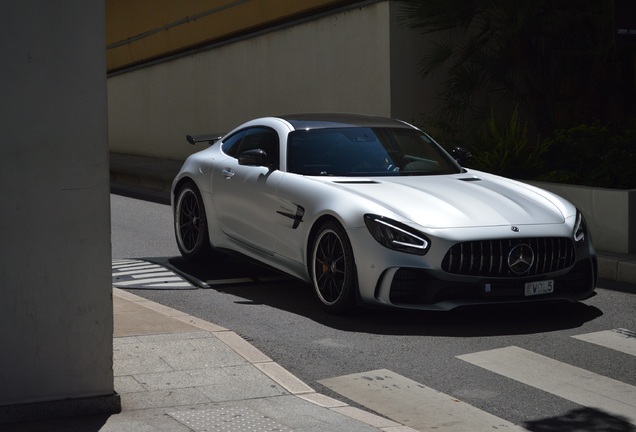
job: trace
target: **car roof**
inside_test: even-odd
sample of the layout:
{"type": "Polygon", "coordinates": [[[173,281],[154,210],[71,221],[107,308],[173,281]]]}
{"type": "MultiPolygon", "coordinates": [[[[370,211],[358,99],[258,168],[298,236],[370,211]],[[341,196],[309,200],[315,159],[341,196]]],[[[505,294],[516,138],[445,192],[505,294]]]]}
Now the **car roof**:
{"type": "Polygon", "coordinates": [[[352,127],[384,127],[413,128],[412,126],[402,121],[394,119],[376,116],[357,114],[333,113],[307,113],[303,114],[291,114],[279,116],[278,117],[290,123],[296,130],[303,129],[303,130],[314,129],[352,127]]]}

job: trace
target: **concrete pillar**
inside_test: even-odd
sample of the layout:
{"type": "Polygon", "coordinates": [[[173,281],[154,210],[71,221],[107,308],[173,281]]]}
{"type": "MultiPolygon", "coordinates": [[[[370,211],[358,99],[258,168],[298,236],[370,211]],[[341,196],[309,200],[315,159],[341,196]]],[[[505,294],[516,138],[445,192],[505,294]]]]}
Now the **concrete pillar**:
{"type": "Polygon", "coordinates": [[[2,200],[0,225],[0,421],[47,416],[47,405],[53,415],[70,415],[118,411],[120,402],[114,392],[112,362],[113,320],[110,269],[110,232],[104,3],[97,0],[64,0],[54,1],[21,0],[14,2],[3,2],[0,15],[0,196],[2,200]]]}

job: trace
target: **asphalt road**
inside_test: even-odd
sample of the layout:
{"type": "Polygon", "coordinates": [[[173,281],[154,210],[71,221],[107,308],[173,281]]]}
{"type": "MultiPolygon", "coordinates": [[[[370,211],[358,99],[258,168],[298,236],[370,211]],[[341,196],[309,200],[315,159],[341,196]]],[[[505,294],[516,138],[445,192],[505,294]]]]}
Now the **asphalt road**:
{"type": "Polygon", "coordinates": [[[321,311],[308,285],[234,258],[205,266],[193,266],[180,259],[173,237],[171,210],[167,205],[111,195],[113,258],[145,259],[185,273],[200,285],[191,289],[134,289],[134,293],[233,330],[319,392],[377,412],[388,417],[402,416],[411,427],[422,430],[415,411],[441,411],[433,404],[425,408],[426,390],[468,409],[474,409],[532,431],[574,430],[636,432],[636,295],[607,288],[610,283],[600,283],[595,296],[581,303],[519,308],[478,308],[457,310],[449,313],[402,312],[360,309],[345,317],[331,316],[321,311]],[[552,387],[552,382],[562,380],[565,384],[552,387]],[[400,385],[389,386],[387,379],[400,385]],[[611,345],[617,339],[620,346],[611,345]]]}

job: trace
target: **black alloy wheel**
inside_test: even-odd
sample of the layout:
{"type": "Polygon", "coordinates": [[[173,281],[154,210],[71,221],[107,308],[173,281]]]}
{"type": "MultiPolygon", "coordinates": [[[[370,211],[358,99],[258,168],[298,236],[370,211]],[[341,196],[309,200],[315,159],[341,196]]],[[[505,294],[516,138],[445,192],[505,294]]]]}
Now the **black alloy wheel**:
{"type": "Polygon", "coordinates": [[[352,307],[356,288],[355,267],[352,249],[345,231],[341,225],[333,220],[322,225],[316,235],[311,251],[311,272],[314,289],[319,301],[326,310],[332,313],[343,313],[352,307]]]}
{"type": "Polygon", "coordinates": [[[201,196],[195,185],[187,182],[179,191],[176,202],[174,219],[176,239],[178,247],[183,257],[189,260],[198,260],[209,256],[211,249],[209,241],[206,214],[201,196]]]}

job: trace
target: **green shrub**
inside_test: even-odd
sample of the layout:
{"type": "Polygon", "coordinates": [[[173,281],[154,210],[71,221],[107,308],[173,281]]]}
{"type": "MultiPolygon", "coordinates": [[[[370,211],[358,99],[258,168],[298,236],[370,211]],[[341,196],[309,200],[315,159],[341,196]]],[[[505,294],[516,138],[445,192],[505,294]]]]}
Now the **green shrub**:
{"type": "Polygon", "coordinates": [[[538,180],[598,187],[626,189],[636,188],[636,130],[632,127],[625,127],[621,129],[607,125],[595,124],[593,125],[582,125],[566,130],[558,130],[550,137],[544,141],[550,150],[546,159],[544,173],[537,177],[538,180]]]}
{"type": "Polygon", "coordinates": [[[499,126],[493,113],[486,125],[484,132],[478,137],[470,148],[473,155],[473,159],[470,165],[476,169],[512,178],[523,179],[531,179],[542,173],[544,156],[548,149],[547,144],[539,141],[535,144],[529,144],[527,122],[522,124],[518,111],[516,108],[503,128],[499,126]]]}

